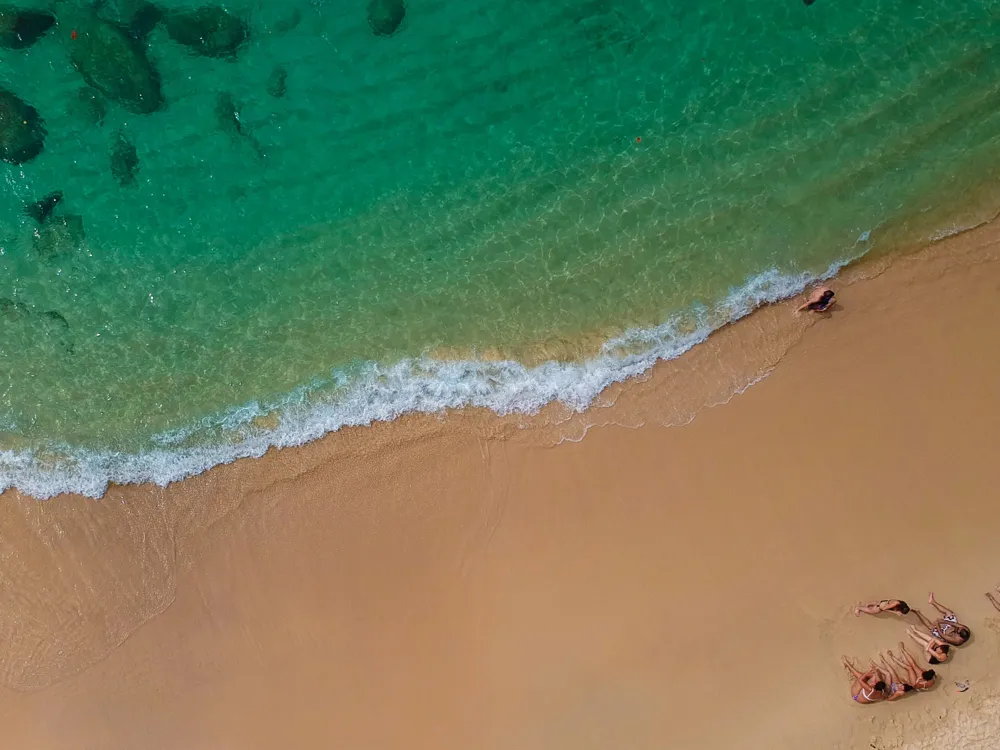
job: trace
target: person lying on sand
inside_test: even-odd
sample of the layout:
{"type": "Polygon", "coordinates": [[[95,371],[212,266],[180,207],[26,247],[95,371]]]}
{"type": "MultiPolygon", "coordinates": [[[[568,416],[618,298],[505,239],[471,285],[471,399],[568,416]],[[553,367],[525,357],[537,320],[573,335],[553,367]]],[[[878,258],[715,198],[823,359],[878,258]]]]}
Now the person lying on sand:
{"type": "Polygon", "coordinates": [[[903,658],[896,657],[892,651],[887,651],[889,658],[899,666],[907,671],[907,683],[913,687],[916,691],[923,691],[928,690],[935,684],[936,674],[933,669],[921,670],[914,658],[907,651],[904,643],[900,642],[899,646],[903,658]]]}
{"type": "MultiPolygon", "coordinates": [[[[999,612],[1000,610],[1000,603],[995,596],[990,591],[985,594],[988,599],[999,612]]],[[[1000,592],[1000,586],[997,587],[998,592],[1000,592]]]]}
{"type": "Polygon", "coordinates": [[[858,670],[846,656],[842,657],[845,668],[853,678],[851,690],[852,696],[855,701],[862,704],[868,704],[880,702],[886,699],[885,692],[887,688],[885,678],[874,664],[868,671],[863,673],[858,670]]]}
{"type": "Polygon", "coordinates": [[[914,691],[914,687],[900,678],[893,665],[887,661],[885,655],[880,655],[880,659],[881,667],[877,667],[872,660],[872,666],[879,670],[883,675],[888,677],[888,687],[886,700],[890,702],[904,697],[906,693],[914,691]]]}
{"type": "Polygon", "coordinates": [[[938,638],[931,636],[916,629],[916,627],[911,625],[906,633],[923,648],[928,657],[928,661],[932,665],[943,663],[948,660],[948,656],[951,646],[938,638]]]}
{"type": "Polygon", "coordinates": [[[859,602],[854,610],[855,615],[859,617],[862,612],[872,615],[876,615],[886,611],[901,617],[909,613],[910,609],[906,602],[898,599],[884,599],[877,602],[870,602],[866,604],[859,602]]]}
{"type": "Polygon", "coordinates": [[[952,611],[942,606],[935,599],[932,591],[928,600],[943,616],[932,623],[917,610],[912,610],[923,626],[927,628],[931,635],[951,645],[958,646],[962,645],[969,639],[971,632],[968,627],[958,622],[957,618],[952,611]]]}
{"type": "Polygon", "coordinates": [[[815,289],[810,295],[805,303],[796,310],[797,313],[808,310],[817,313],[826,311],[833,303],[835,294],[829,287],[822,286],[815,289]]]}

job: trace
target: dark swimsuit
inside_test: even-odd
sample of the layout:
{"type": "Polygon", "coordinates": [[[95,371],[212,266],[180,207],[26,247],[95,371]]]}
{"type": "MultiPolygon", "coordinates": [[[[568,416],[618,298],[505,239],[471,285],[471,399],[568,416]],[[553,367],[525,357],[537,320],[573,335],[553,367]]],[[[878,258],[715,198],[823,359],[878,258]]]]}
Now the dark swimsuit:
{"type": "Polygon", "coordinates": [[[831,295],[830,297],[824,300],[822,299],[815,302],[809,303],[808,308],[810,311],[819,312],[823,312],[833,303],[834,297],[831,295]]]}

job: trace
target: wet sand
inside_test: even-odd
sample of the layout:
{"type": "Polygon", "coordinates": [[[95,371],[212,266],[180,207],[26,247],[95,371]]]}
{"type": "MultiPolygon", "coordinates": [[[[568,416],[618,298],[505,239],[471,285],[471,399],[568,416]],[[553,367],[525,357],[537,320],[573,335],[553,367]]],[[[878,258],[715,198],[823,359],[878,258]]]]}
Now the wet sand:
{"type": "MultiPolygon", "coordinates": [[[[877,275],[871,268],[848,272],[832,315],[795,318],[792,303],[771,308],[721,332],[705,348],[611,394],[616,404],[558,426],[517,432],[506,421],[478,412],[415,418],[334,435],[314,444],[227,466],[168,488],[114,488],[99,502],[69,497],[41,503],[7,492],[0,507],[0,719],[5,747],[38,749],[349,748],[579,750],[590,748],[988,748],[1000,734],[1000,616],[982,594],[1000,581],[1000,473],[995,436],[1000,407],[1000,227],[991,225],[944,242],[877,275]],[[973,639],[944,667],[938,689],[891,705],[860,707],[851,702],[840,654],[866,658],[899,642],[905,625],[894,618],[853,617],[856,600],[899,596],[920,607],[930,589],[974,629],[973,639]],[[744,384],[774,367],[763,381],[680,427],[673,406],[700,361],[704,383],[744,384]],[[767,343],[771,323],[792,331],[767,343]],[[971,690],[958,694],[953,680],[970,680],[971,690]],[[549,446],[559,429],[574,439],[549,446]]],[[[713,403],[714,385],[689,401],[713,403]]]]}

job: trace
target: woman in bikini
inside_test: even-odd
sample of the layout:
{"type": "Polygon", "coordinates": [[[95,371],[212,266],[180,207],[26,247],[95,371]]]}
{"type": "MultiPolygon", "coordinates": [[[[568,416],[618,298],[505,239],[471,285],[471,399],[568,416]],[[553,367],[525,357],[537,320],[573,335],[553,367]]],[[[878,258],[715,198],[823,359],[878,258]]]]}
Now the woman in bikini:
{"type": "Polygon", "coordinates": [[[886,693],[887,687],[886,678],[874,664],[867,672],[862,673],[856,668],[847,657],[843,655],[843,661],[845,668],[852,677],[851,695],[854,700],[861,704],[868,704],[880,702],[886,700],[886,693]]]}
{"type": "Polygon", "coordinates": [[[942,616],[933,623],[926,618],[916,609],[912,610],[922,624],[930,633],[934,637],[954,646],[960,646],[967,642],[971,634],[970,628],[958,622],[957,618],[952,611],[942,606],[936,600],[932,591],[928,600],[938,611],[942,616]]]}
{"type": "Polygon", "coordinates": [[[903,658],[901,659],[895,656],[892,651],[887,651],[889,658],[896,664],[907,671],[907,683],[913,687],[916,691],[923,691],[928,690],[935,684],[936,674],[933,669],[921,670],[914,658],[907,651],[904,643],[900,642],[899,646],[903,658]]]}
{"type": "Polygon", "coordinates": [[[866,604],[859,602],[854,610],[855,615],[860,616],[861,612],[872,615],[876,615],[884,612],[888,612],[901,617],[909,613],[910,609],[906,602],[898,599],[884,599],[877,602],[870,602],[866,604]]]}
{"type": "Polygon", "coordinates": [[[919,631],[916,627],[911,625],[907,631],[908,635],[921,646],[927,655],[929,663],[932,665],[943,663],[948,660],[948,656],[951,646],[938,638],[919,631]]]}
{"type": "Polygon", "coordinates": [[[886,701],[891,702],[899,699],[903,697],[908,693],[914,691],[914,686],[904,681],[895,670],[894,666],[887,661],[885,655],[880,655],[880,659],[881,667],[876,666],[873,660],[871,663],[873,668],[877,669],[888,678],[888,688],[886,692],[886,701]]]}
{"type": "Polygon", "coordinates": [[[810,295],[805,303],[796,310],[797,313],[808,310],[814,312],[824,312],[833,304],[835,293],[828,287],[822,286],[815,289],[810,295]]]}

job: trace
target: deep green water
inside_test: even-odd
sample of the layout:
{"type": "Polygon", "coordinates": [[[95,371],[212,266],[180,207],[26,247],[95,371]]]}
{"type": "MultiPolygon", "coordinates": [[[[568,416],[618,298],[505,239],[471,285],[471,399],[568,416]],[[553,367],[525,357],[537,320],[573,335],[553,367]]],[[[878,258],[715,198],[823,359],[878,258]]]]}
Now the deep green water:
{"type": "Polygon", "coordinates": [[[89,23],[83,4],[62,3],[57,26],[26,51],[0,50],[0,84],[37,108],[48,128],[43,154],[20,166],[0,163],[0,297],[24,305],[29,314],[0,316],[0,487],[16,485],[41,496],[69,488],[99,495],[106,481],[165,481],[277,444],[294,444],[347,424],[465,402],[528,411],[555,397],[581,408],[605,385],[682,351],[710,330],[762,301],[789,294],[843,261],[948,227],[959,198],[991,184],[1000,158],[1000,2],[789,0],[411,0],[397,34],[376,37],[366,21],[366,0],[234,0],[225,6],[250,20],[250,40],[232,60],[199,57],[171,39],[161,23],[144,42],[162,81],[163,109],[139,115],[111,102],[102,126],[89,122],[78,102],[84,78],[71,65],[72,31],[89,23]],[[54,217],[81,216],[86,239],[38,248],[38,225],[22,207],[57,189],[64,193],[54,217]],[[563,352],[594,332],[613,338],[626,332],[627,345],[526,369],[512,359],[556,342],[563,352]],[[113,176],[108,153],[121,134],[135,146],[139,164],[134,183],[123,186],[113,176]],[[242,135],[216,113],[222,91],[237,105],[242,135]],[[492,366],[476,362],[473,352],[499,348],[513,360],[492,366]],[[469,360],[443,365],[413,357],[457,351],[469,360]],[[274,96],[277,66],[287,71],[284,96],[274,96]]]}

